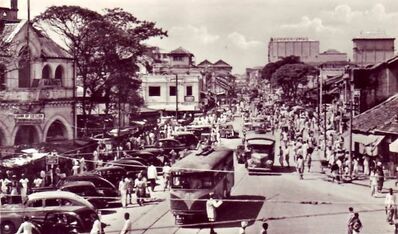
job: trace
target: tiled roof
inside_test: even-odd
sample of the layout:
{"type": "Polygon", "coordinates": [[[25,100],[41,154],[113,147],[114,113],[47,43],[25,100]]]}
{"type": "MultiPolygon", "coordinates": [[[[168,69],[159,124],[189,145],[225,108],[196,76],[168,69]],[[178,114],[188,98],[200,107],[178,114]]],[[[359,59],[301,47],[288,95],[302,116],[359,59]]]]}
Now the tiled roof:
{"type": "Polygon", "coordinates": [[[176,49],[171,51],[169,54],[184,54],[193,55],[192,53],[185,49],[181,47],[180,47],[176,49]]]}
{"type": "Polygon", "coordinates": [[[380,104],[360,114],[353,119],[353,129],[362,132],[386,132],[396,134],[398,134],[398,93],[380,104]]]}
{"type": "Polygon", "coordinates": [[[23,26],[26,22],[26,20],[24,20],[17,23],[5,23],[4,28],[1,34],[0,33],[0,38],[5,42],[10,42],[17,33],[23,26]]]}
{"type": "Polygon", "coordinates": [[[233,67],[224,61],[220,59],[221,60],[219,60],[215,63],[214,64],[215,67],[233,67]]]}
{"type": "Polygon", "coordinates": [[[213,65],[211,62],[206,59],[206,60],[203,61],[198,64],[197,66],[198,66],[213,65]]]}

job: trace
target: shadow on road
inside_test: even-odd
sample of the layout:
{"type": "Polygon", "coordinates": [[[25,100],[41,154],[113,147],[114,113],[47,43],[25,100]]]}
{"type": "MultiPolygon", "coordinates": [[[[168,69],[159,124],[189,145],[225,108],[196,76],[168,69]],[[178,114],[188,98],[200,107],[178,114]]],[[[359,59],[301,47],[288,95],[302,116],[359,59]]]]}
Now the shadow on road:
{"type": "MultiPolygon", "coordinates": [[[[257,217],[265,201],[265,197],[263,196],[237,195],[239,196],[232,196],[229,201],[224,201],[221,207],[217,211],[217,224],[213,227],[217,229],[221,228],[240,227],[241,223],[241,220],[253,220],[249,221],[249,225],[252,225],[257,217]]],[[[210,226],[201,224],[196,225],[191,223],[190,226],[185,228],[198,228],[205,229],[210,226]]],[[[195,219],[195,222],[201,223],[203,222],[205,223],[209,221],[204,217],[199,218],[195,219]]]]}

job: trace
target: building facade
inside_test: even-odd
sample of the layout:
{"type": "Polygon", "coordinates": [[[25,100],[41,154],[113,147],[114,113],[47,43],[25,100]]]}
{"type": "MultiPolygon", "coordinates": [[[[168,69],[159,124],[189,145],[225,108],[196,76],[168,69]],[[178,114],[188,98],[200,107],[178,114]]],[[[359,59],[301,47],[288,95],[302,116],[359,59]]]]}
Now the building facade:
{"type": "Polygon", "coordinates": [[[353,63],[361,66],[365,66],[372,65],[388,60],[394,56],[394,44],[395,38],[379,36],[375,35],[364,35],[353,39],[353,63]]]}
{"type": "MultiPolygon", "coordinates": [[[[12,56],[2,53],[0,71],[0,146],[10,146],[22,144],[30,145],[47,141],[72,139],[74,135],[75,118],[74,111],[74,58],[53,41],[40,33],[26,21],[20,21],[15,18],[13,20],[1,21],[2,26],[1,39],[9,46],[12,56]],[[30,40],[26,40],[28,31],[30,40]]],[[[16,9],[10,9],[12,13],[16,9]]],[[[11,1],[13,7],[15,3],[11,1]]]]}
{"type": "Polygon", "coordinates": [[[268,44],[268,62],[275,62],[285,57],[292,56],[290,55],[298,56],[302,62],[308,63],[317,62],[317,57],[320,52],[320,45],[319,41],[313,40],[306,38],[286,38],[284,37],[280,38],[276,38],[272,37],[268,44]]]}
{"type": "Polygon", "coordinates": [[[168,53],[161,53],[158,48],[153,48],[151,54],[149,56],[153,61],[152,66],[152,70],[140,76],[142,81],[141,90],[145,107],[158,110],[172,111],[176,111],[177,105],[179,111],[200,111],[200,95],[202,75],[197,67],[194,63],[194,58],[193,54],[183,48],[180,47],[168,53]]]}

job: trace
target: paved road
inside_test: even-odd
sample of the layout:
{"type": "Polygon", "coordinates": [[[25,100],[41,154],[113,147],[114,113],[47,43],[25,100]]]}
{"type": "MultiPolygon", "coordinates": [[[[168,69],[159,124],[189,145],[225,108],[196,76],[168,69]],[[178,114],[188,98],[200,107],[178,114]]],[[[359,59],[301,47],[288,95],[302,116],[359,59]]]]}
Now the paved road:
{"type": "MultiPolygon", "coordinates": [[[[361,233],[379,234],[384,233],[393,233],[393,227],[386,224],[382,198],[370,198],[368,188],[350,184],[344,184],[340,185],[325,181],[323,174],[319,173],[319,163],[314,161],[314,172],[304,174],[304,180],[299,180],[293,168],[285,169],[276,166],[275,171],[266,175],[249,175],[243,165],[235,163],[235,186],[232,192],[232,198],[243,199],[250,202],[226,202],[220,207],[219,218],[223,221],[232,221],[231,223],[216,227],[217,233],[238,233],[239,223],[232,220],[251,219],[267,219],[270,226],[269,233],[293,233],[298,234],[321,233],[346,233],[347,209],[351,206],[359,211],[364,227],[361,233]]],[[[169,211],[168,192],[155,192],[154,196],[159,200],[140,207],[134,205],[126,209],[120,208],[103,211],[103,221],[112,225],[106,229],[107,233],[116,233],[122,226],[124,212],[129,212],[132,216],[134,227],[138,229],[132,233],[152,233],[156,234],[175,233],[187,234],[194,233],[209,233],[209,228],[180,228],[174,224],[174,217],[169,211]]],[[[246,233],[260,233],[260,221],[251,222],[246,233]]],[[[223,145],[234,148],[240,143],[240,139],[222,140],[223,145]]],[[[235,125],[240,125],[238,120],[235,125]]]]}

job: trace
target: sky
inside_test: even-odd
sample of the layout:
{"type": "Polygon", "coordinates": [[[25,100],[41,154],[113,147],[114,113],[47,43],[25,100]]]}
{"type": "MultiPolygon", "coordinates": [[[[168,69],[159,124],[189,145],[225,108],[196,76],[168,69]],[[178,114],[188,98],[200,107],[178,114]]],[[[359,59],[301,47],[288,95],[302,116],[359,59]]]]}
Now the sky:
{"type": "MultiPolygon", "coordinates": [[[[267,63],[267,48],[270,37],[306,37],[320,41],[321,52],[331,48],[348,53],[348,58],[352,57],[352,38],[367,32],[378,32],[393,37],[398,36],[398,0],[392,0],[98,0],[97,0],[31,0],[31,13],[32,17],[41,13],[48,7],[54,5],[77,5],[97,11],[107,8],[119,7],[134,14],[138,19],[156,22],[157,26],[168,31],[169,38],[149,40],[147,43],[158,46],[167,52],[181,46],[194,54],[197,64],[206,58],[213,63],[221,59],[232,65],[234,73],[244,73],[246,67],[262,66],[267,63]]],[[[19,18],[27,18],[26,0],[19,0],[19,18]]],[[[0,6],[9,6],[9,0],[0,0],[0,6]]]]}

